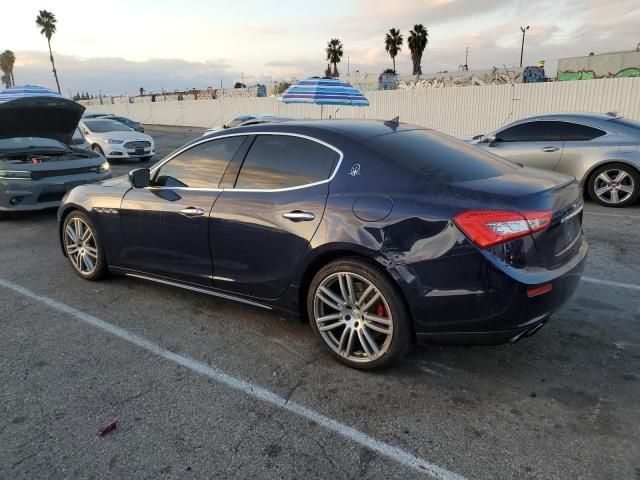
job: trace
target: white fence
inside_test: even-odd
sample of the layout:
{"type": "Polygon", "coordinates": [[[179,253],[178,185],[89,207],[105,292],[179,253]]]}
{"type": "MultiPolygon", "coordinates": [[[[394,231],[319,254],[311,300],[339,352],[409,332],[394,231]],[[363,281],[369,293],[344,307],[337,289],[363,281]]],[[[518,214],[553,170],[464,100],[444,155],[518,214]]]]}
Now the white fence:
{"type": "MultiPolygon", "coordinates": [[[[440,88],[367,92],[370,103],[370,107],[323,107],[324,118],[390,119],[398,115],[401,121],[436,129],[451,135],[464,136],[487,132],[513,120],[535,114],[555,112],[617,112],[625,117],[640,120],[640,78],[626,78],[492,86],[440,88]]],[[[132,103],[89,106],[88,111],[116,113],[149,124],[207,127],[219,126],[242,114],[271,114],[311,118],[320,118],[321,107],[312,105],[284,105],[275,98],[242,98],[211,100],[194,100],[148,103],[132,103]]]]}

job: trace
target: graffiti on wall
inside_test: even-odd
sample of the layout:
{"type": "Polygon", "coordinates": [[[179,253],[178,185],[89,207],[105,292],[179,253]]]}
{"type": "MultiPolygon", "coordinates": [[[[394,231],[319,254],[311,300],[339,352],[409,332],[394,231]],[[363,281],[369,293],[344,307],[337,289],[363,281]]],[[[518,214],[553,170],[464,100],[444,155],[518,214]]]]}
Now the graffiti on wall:
{"type": "Polygon", "coordinates": [[[557,75],[558,81],[583,80],[590,80],[598,78],[615,78],[636,77],[640,77],[640,68],[630,67],[632,68],[626,68],[616,73],[609,72],[608,75],[602,75],[598,76],[595,71],[591,70],[570,71],[558,71],[557,75]]]}
{"type": "Polygon", "coordinates": [[[537,83],[544,82],[545,74],[544,68],[539,66],[529,66],[524,69],[523,74],[523,83],[537,83]]]}
{"type": "Polygon", "coordinates": [[[439,88],[457,86],[473,86],[496,85],[502,85],[512,83],[522,83],[522,72],[513,70],[507,71],[494,68],[492,70],[484,72],[453,72],[449,74],[440,74],[424,78],[419,76],[411,80],[402,80],[398,82],[397,89],[435,88],[439,88]]]}

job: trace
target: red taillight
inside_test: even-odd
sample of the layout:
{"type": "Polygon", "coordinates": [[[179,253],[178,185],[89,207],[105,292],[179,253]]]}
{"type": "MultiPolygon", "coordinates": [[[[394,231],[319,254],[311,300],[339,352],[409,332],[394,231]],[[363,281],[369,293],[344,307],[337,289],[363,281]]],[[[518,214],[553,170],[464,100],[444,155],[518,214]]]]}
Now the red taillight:
{"type": "Polygon", "coordinates": [[[549,226],[553,213],[549,211],[528,211],[522,212],[500,211],[482,211],[466,211],[455,216],[453,221],[478,247],[485,248],[499,244],[543,230],[549,226]]]}

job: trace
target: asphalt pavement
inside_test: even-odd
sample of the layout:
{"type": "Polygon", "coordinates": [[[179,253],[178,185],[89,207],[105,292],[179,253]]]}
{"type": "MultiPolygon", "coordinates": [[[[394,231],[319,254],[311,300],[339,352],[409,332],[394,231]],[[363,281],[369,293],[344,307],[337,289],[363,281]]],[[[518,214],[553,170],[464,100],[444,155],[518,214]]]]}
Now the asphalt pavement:
{"type": "MultiPolygon", "coordinates": [[[[370,479],[640,479],[640,205],[625,209],[607,209],[587,202],[583,225],[591,248],[584,279],[575,295],[539,333],[516,344],[493,347],[430,347],[418,349],[394,369],[368,374],[339,365],[327,354],[306,325],[255,308],[181,290],[116,276],[94,284],[78,278],[62,255],[57,236],[55,212],[24,214],[0,223],[0,479],[128,478],[179,479],[303,478],[370,479]],[[98,431],[115,421],[116,429],[100,437],[98,431]]],[[[159,148],[156,160],[202,132],[198,129],[148,128],[159,148]]],[[[145,164],[125,162],[112,166],[120,174],[145,164]]]]}

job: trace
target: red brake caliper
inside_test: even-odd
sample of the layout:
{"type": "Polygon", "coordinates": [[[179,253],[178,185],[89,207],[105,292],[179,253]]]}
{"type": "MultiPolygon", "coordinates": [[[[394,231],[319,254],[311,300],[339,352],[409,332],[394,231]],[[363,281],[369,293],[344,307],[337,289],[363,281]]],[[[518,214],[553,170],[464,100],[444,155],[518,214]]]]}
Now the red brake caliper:
{"type": "Polygon", "coordinates": [[[384,317],[386,318],[387,316],[387,311],[383,302],[379,302],[376,306],[376,310],[375,311],[377,316],[384,317]]]}

